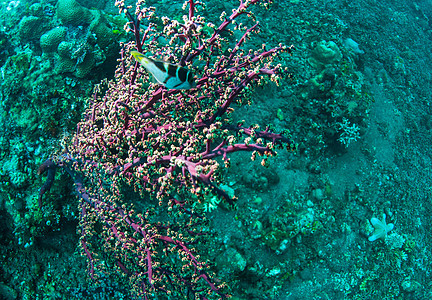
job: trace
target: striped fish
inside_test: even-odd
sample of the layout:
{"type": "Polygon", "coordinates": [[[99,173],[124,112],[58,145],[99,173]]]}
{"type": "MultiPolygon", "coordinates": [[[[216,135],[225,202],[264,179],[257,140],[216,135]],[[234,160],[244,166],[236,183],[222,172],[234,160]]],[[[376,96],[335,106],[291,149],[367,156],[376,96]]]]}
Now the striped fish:
{"type": "Polygon", "coordinates": [[[178,65],[156,60],[146,57],[142,53],[135,51],[131,51],[131,53],[136,60],[152,74],[158,83],[164,86],[168,89],[189,89],[194,87],[195,85],[194,79],[192,71],[178,65]]]}

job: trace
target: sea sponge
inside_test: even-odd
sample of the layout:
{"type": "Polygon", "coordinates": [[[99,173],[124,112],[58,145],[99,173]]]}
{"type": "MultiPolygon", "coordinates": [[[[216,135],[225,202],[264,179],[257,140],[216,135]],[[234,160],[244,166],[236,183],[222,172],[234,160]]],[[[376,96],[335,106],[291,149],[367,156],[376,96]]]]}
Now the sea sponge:
{"type": "Polygon", "coordinates": [[[59,0],[57,4],[56,13],[57,13],[57,17],[61,20],[63,24],[68,25],[72,25],[76,26],[90,24],[93,19],[91,12],[86,8],[82,7],[76,0],[59,0]]]}
{"type": "Polygon", "coordinates": [[[40,45],[43,51],[46,52],[52,52],[56,50],[59,44],[63,41],[65,37],[67,32],[67,28],[62,26],[63,27],[57,27],[52,29],[41,36],[40,41],[40,45]]]}

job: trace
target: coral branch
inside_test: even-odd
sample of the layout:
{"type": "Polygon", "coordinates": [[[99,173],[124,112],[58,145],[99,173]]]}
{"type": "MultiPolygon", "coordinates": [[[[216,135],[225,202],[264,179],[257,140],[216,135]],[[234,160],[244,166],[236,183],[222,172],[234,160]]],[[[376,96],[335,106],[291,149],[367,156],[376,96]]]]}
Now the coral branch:
{"type": "Polygon", "coordinates": [[[209,236],[209,227],[204,215],[205,204],[213,198],[224,199],[234,208],[236,199],[222,189],[222,162],[228,167],[230,153],[250,151],[252,158],[261,155],[265,166],[268,157],[276,155],[279,147],[295,150],[295,145],[287,136],[268,130],[261,131],[254,125],[247,127],[233,124],[231,117],[234,101],[240,104],[247,102],[252,87],[270,80],[277,83],[280,77],[287,74],[275,60],[283,53],[290,53],[292,48],[280,44],[268,50],[264,45],[258,52],[244,49],[245,42],[258,30],[258,23],[253,19],[249,28],[236,23],[239,16],[252,17],[249,6],[268,1],[252,0],[242,1],[228,18],[224,14],[219,26],[207,22],[196,10],[200,3],[192,0],[187,1],[189,8],[182,22],[157,15],[154,8],[145,6],[141,0],[137,2],[134,16],[122,0],[116,0],[120,12],[129,18],[124,30],[132,33],[135,41],[123,44],[114,79],[97,85],[87,110],[64,154],[47,160],[38,170],[38,174],[47,173],[47,179],[40,191],[39,202],[52,185],[57,167],[65,170],[73,180],[81,211],[79,227],[81,234],[80,242],[83,255],[87,258],[90,277],[96,281],[108,266],[123,274],[120,280],[128,279],[132,298],[189,299],[228,298],[228,293],[223,282],[217,283],[210,263],[198,254],[214,242],[209,236]],[[165,68],[169,76],[181,76],[173,71],[177,64],[195,73],[196,87],[188,90],[168,90],[163,86],[151,82],[149,73],[141,69],[130,53],[137,50],[156,59],[169,61],[171,66],[165,68]],[[236,41],[228,29],[232,23],[240,38],[236,41]]]}

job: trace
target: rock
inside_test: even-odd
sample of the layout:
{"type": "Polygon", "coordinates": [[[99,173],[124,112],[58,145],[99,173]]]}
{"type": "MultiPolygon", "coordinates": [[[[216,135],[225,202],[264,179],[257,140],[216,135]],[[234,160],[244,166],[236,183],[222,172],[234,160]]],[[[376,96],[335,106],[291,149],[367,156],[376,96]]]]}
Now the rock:
{"type": "Polygon", "coordinates": [[[324,69],[327,65],[333,65],[339,62],[342,58],[342,54],[339,48],[334,41],[330,41],[328,42],[324,40],[317,44],[317,45],[312,51],[311,55],[308,60],[311,65],[316,69],[320,70],[324,69]]]}
{"type": "Polygon", "coordinates": [[[220,270],[229,271],[234,273],[238,273],[243,272],[246,267],[247,263],[246,259],[235,249],[233,248],[229,248],[226,250],[220,255],[216,258],[216,262],[220,270]]]}

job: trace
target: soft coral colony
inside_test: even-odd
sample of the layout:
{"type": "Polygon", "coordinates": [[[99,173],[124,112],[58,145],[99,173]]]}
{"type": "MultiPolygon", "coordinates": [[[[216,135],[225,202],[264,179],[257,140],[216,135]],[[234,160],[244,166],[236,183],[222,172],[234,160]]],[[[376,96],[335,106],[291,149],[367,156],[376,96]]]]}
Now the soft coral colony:
{"type": "Polygon", "coordinates": [[[276,154],[276,149],[284,147],[291,150],[296,146],[284,135],[254,126],[247,127],[240,123],[234,124],[230,118],[233,101],[240,103],[249,97],[251,85],[264,84],[266,78],[277,82],[286,71],[272,61],[280,54],[291,51],[291,47],[280,45],[272,49],[244,50],[244,44],[250,35],[259,29],[249,10],[252,5],[259,4],[269,5],[268,1],[253,0],[241,2],[231,15],[222,14],[219,27],[208,23],[197,13],[205,7],[196,1],[190,0],[185,3],[188,13],[181,22],[164,17],[158,17],[153,8],[145,6],[143,1],[138,1],[134,16],[121,0],[115,3],[130,20],[124,28],[134,34],[135,41],[123,44],[114,80],[98,85],[83,119],[78,125],[77,131],[62,153],[47,160],[39,169],[39,173],[49,173],[40,193],[40,200],[53,184],[56,168],[64,169],[74,180],[80,208],[80,243],[83,255],[87,257],[90,276],[96,280],[110,267],[120,280],[127,280],[132,294],[146,300],[163,294],[173,299],[190,299],[227,298],[229,288],[220,280],[215,278],[210,262],[200,259],[199,250],[211,237],[206,219],[198,208],[215,196],[226,200],[232,206],[236,200],[221,188],[221,161],[229,166],[229,153],[240,151],[250,151],[253,159],[260,157],[264,166],[268,157],[276,154]],[[167,89],[163,84],[151,83],[151,74],[143,70],[131,54],[137,52],[156,61],[165,61],[167,71],[175,66],[195,73],[193,87],[187,90],[167,89]],[[156,198],[160,208],[173,218],[158,218],[157,210],[145,204],[156,198]],[[236,20],[241,16],[249,17],[250,27],[241,24],[236,20]],[[231,30],[242,32],[235,41],[231,30]],[[147,207],[137,212],[137,197],[141,207],[147,207]]]}

